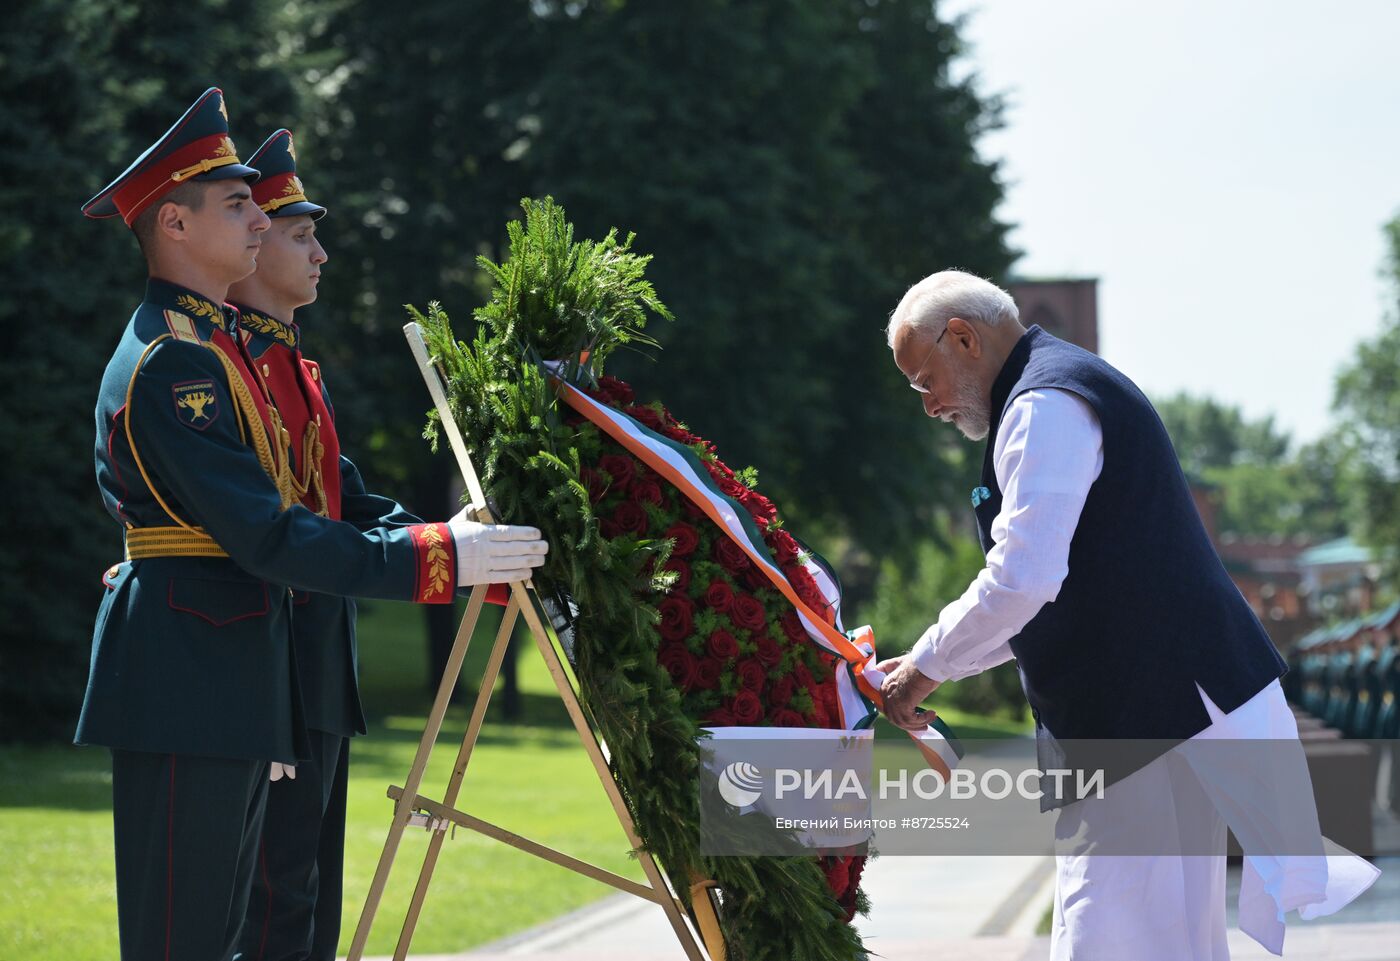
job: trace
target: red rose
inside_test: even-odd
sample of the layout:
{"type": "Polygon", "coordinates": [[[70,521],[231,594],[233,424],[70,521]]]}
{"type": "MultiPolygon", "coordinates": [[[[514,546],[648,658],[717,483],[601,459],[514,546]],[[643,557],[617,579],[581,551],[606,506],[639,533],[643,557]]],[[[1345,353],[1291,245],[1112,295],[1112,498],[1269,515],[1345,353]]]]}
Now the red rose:
{"type": "Polygon", "coordinates": [[[732,575],[738,575],[751,565],[751,561],[743,549],[729,537],[722,536],[715,541],[712,551],[713,559],[732,575]]]}
{"type": "Polygon", "coordinates": [[[858,885],[867,859],[865,856],[852,856],[849,860],[849,871],[850,887],[853,893],[858,885]]]}
{"type": "Polygon", "coordinates": [[[725,707],[721,707],[710,711],[703,716],[702,720],[706,721],[706,726],[717,727],[735,726],[735,719],[731,712],[725,707]]]}
{"type": "Polygon", "coordinates": [[[849,867],[842,858],[830,858],[824,868],[828,885],[838,900],[845,894],[849,885],[849,867]]]}
{"type": "Polygon", "coordinates": [[[678,426],[673,426],[666,429],[665,434],[668,438],[684,446],[689,447],[702,440],[698,436],[678,426]]]}
{"type": "Polygon", "coordinates": [[[697,530],[690,525],[683,522],[677,522],[664,532],[664,537],[675,541],[671,557],[686,557],[694,552],[699,543],[699,535],[697,530]]]}
{"type": "Polygon", "coordinates": [[[755,564],[752,564],[737,577],[743,587],[750,591],[756,591],[773,587],[772,581],[762,568],[755,564]]]}
{"type": "Polygon", "coordinates": [[[729,708],[737,725],[754,725],[763,718],[763,706],[757,694],[745,688],[736,694],[729,704],[729,708]]]}
{"type": "Polygon", "coordinates": [[[703,509],[688,497],[682,497],[680,500],[682,511],[688,516],[694,519],[701,520],[709,519],[703,509]]]}
{"type": "MultiPolygon", "coordinates": [[[[732,470],[720,460],[717,458],[706,464],[707,469],[711,476],[718,481],[721,478],[732,478],[734,475],[732,470]]],[[[707,449],[713,452],[714,446],[710,442],[706,442],[707,449]]]]}
{"type": "Polygon", "coordinates": [[[661,485],[653,478],[639,479],[630,484],[629,495],[632,500],[639,504],[649,503],[659,507],[663,505],[663,495],[661,485]]]}
{"type": "Polygon", "coordinates": [[[777,517],[776,507],[771,501],[756,491],[749,490],[741,498],[741,502],[747,509],[756,522],[763,526],[773,523],[777,517]]]}
{"type": "Polygon", "coordinates": [[[609,402],[616,406],[622,406],[631,405],[634,401],[634,392],[630,385],[615,377],[605,375],[599,378],[599,384],[600,392],[604,394],[609,402]]]}
{"type": "Polygon", "coordinates": [[[779,707],[784,707],[790,702],[797,690],[797,683],[791,675],[780,678],[773,686],[769,696],[770,702],[779,707]]]}
{"type": "Polygon", "coordinates": [[[762,604],[755,598],[748,594],[742,594],[735,597],[728,611],[730,618],[736,626],[744,630],[753,631],[762,630],[766,623],[766,612],[762,604]]]}
{"type": "Polygon", "coordinates": [[[587,489],[590,502],[595,504],[603,498],[607,491],[609,484],[608,478],[589,467],[584,466],[580,471],[580,481],[587,489]]]}
{"type": "Polygon", "coordinates": [[[760,694],[767,680],[765,667],[754,658],[747,658],[737,664],[735,672],[743,688],[760,694]]]}
{"type": "Polygon", "coordinates": [[[635,476],[636,466],[632,457],[626,455],[608,454],[599,458],[598,467],[612,478],[614,487],[625,488],[635,476]]]}
{"type": "Polygon", "coordinates": [[[720,476],[715,478],[716,484],[720,491],[727,496],[736,500],[740,499],[749,489],[739,482],[728,477],[720,476]]]}
{"type": "Polygon", "coordinates": [[[672,590],[679,593],[687,592],[690,584],[692,573],[688,564],[684,561],[672,558],[663,566],[663,570],[675,572],[678,576],[672,590]]]}
{"type": "Polygon", "coordinates": [[[789,640],[795,643],[807,642],[809,638],[808,632],[802,624],[799,616],[795,610],[787,610],[779,620],[784,633],[789,640]]]}
{"type": "Polygon", "coordinates": [[[647,531],[649,524],[648,518],[644,510],[636,503],[629,501],[624,501],[615,508],[612,519],[621,531],[641,535],[647,531]]]}
{"type": "Polygon", "coordinates": [[[673,683],[684,690],[689,690],[694,684],[698,666],[696,659],[681,642],[668,642],[661,647],[658,653],[658,662],[670,675],[673,683]]]}
{"type": "Polygon", "coordinates": [[[611,518],[601,518],[599,521],[600,534],[606,539],[611,540],[620,536],[623,532],[620,526],[611,518]]]}
{"type": "Polygon", "coordinates": [[[721,580],[713,580],[705,591],[704,600],[707,606],[718,612],[722,613],[729,612],[734,602],[734,592],[727,583],[721,580]]]}
{"type": "Polygon", "coordinates": [[[715,688],[723,669],[721,662],[715,658],[707,656],[701,659],[698,664],[695,681],[696,688],[700,690],[709,690],[715,688]]]}
{"type": "Polygon", "coordinates": [[[790,728],[803,728],[807,726],[807,722],[799,712],[785,708],[781,708],[771,713],[770,718],[774,726],[790,728]]]}
{"type": "Polygon", "coordinates": [[[720,662],[739,655],[738,643],[731,633],[721,628],[712,632],[708,638],[707,647],[710,654],[720,662]]]}
{"type": "Polygon", "coordinates": [[[828,603],[815,581],[805,568],[796,564],[788,564],[782,570],[801,601],[812,611],[830,622],[828,603]]]}
{"type": "Polygon", "coordinates": [[[786,565],[796,560],[800,552],[800,547],[792,536],[784,530],[778,529],[765,534],[765,541],[774,551],[779,565],[786,565]]]}
{"type": "Polygon", "coordinates": [[[635,405],[625,409],[625,413],[645,426],[654,431],[660,432],[664,429],[664,425],[660,417],[650,407],[635,405]]]}
{"type": "Polygon", "coordinates": [[[798,684],[803,688],[807,688],[814,698],[816,697],[816,682],[805,663],[798,662],[795,667],[792,675],[798,684]]]}
{"type": "Polygon", "coordinates": [[[663,639],[670,642],[684,641],[693,631],[694,604],[689,598],[682,596],[671,596],[662,600],[658,606],[661,617],[659,631],[663,639]]]}
{"type": "Polygon", "coordinates": [[[776,666],[781,661],[782,651],[780,645],[772,638],[765,633],[754,637],[757,647],[756,657],[760,663],[769,668],[776,666]]]}
{"type": "Polygon", "coordinates": [[[855,903],[858,897],[860,880],[866,860],[865,856],[854,856],[849,859],[848,864],[849,883],[846,895],[840,902],[845,909],[845,922],[850,923],[855,915],[855,903]]]}

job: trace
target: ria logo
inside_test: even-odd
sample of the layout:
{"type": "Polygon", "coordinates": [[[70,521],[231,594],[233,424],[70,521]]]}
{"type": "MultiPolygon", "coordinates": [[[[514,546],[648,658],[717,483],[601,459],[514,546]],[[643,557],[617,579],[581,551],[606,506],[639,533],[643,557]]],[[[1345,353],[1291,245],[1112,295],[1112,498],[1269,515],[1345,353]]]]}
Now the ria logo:
{"type": "Polygon", "coordinates": [[[724,768],[718,779],[718,790],[722,798],[731,805],[738,808],[750,806],[758,800],[761,794],[763,783],[762,771],[752,764],[745,762],[734,762],[724,768]]]}

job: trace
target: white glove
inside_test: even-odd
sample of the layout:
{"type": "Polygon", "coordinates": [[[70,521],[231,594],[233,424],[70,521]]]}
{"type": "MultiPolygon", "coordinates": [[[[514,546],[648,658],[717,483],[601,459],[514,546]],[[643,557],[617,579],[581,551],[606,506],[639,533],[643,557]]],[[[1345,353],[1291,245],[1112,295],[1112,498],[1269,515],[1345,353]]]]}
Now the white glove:
{"type": "Polygon", "coordinates": [[[294,765],[289,765],[278,762],[270,762],[269,780],[275,782],[283,778],[284,776],[290,780],[294,780],[296,776],[296,769],[294,765]]]}
{"type": "Polygon", "coordinates": [[[458,587],[529,580],[531,570],[544,564],[548,548],[539,530],[532,527],[481,524],[465,518],[465,509],[448,522],[454,537],[457,553],[458,587]]]}

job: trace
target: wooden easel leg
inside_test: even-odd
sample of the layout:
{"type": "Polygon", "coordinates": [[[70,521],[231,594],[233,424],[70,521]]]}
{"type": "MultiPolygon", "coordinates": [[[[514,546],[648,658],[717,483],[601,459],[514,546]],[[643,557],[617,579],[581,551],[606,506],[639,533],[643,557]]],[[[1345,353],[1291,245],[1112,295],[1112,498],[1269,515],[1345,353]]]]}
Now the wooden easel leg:
{"type": "Polygon", "coordinates": [[[394,817],[347,956],[347,961],[360,961],[401,840],[413,810],[412,802],[418,793],[432,749],[440,730],[454,688],[458,679],[471,637],[477,625],[484,602],[487,588],[483,585],[473,588],[442,677],[434,703],[428,718],[400,801],[396,803],[394,817]]]}
{"type": "Polygon", "coordinates": [[[583,712],[572,683],[567,674],[523,583],[512,584],[513,596],[518,603],[557,689],[627,838],[630,847],[638,853],[638,859],[650,885],[661,896],[660,903],[689,961],[706,961],[684,917],[679,902],[670,892],[669,884],[650,853],[642,848],[642,843],[592,727],[583,712]]]}
{"type": "MultiPolygon", "coordinates": [[[[518,616],[519,608],[517,600],[512,597],[504,613],[479,689],[475,703],[442,804],[447,807],[455,807],[473,749],[479,735],[499,671],[505,657],[518,616]]],[[[445,831],[439,830],[432,833],[416,885],[394,954],[395,961],[405,961],[426,895],[444,841],[445,831]]]]}

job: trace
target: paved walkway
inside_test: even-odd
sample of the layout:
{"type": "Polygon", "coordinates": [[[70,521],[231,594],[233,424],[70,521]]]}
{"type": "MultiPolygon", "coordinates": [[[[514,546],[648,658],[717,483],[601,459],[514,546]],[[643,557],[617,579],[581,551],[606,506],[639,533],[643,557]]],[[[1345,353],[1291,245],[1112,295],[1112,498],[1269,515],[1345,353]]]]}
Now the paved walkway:
{"type": "MultiPolygon", "coordinates": [[[[1053,895],[1052,860],[1032,857],[885,857],[869,864],[864,881],[874,906],[871,917],[858,921],[870,947],[885,961],[925,961],[953,957],[961,961],[1048,961],[1049,938],[1033,934],[1053,895]]],[[[531,930],[462,955],[414,955],[418,961],[685,961],[658,908],[627,895],[617,895],[531,930]]],[[[1288,961],[1396,961],[1400,956],[1400,857],[1378,861],[1384,873],[1376,886],[1336,918],[1307,923],[1290,921],[1284,957],[1288,961]]],[[[1233,905],[1238,883],[1238,869],[1230,870],[1229,942],[1233,961],[1262,961],[1275,958],[1235,928],[1233,905]]]]}

